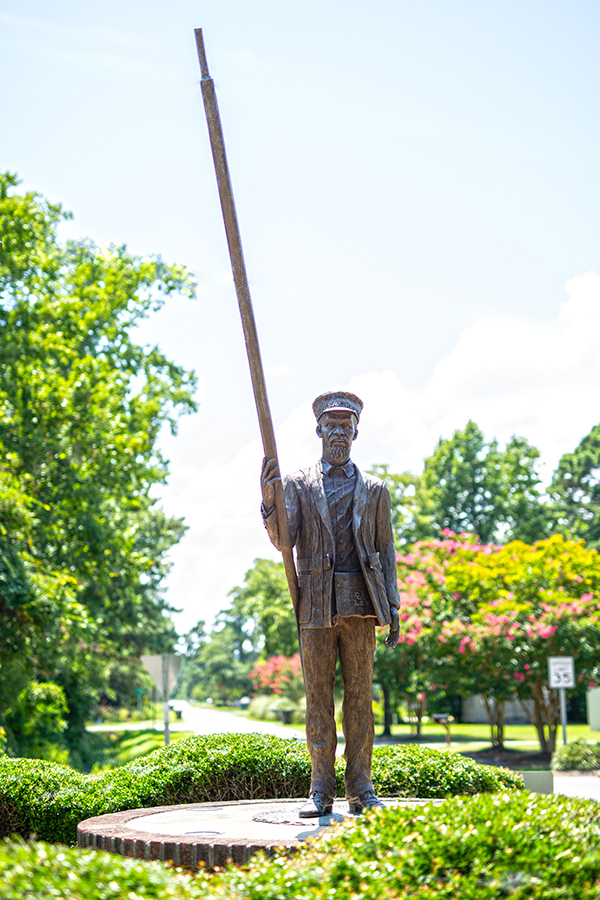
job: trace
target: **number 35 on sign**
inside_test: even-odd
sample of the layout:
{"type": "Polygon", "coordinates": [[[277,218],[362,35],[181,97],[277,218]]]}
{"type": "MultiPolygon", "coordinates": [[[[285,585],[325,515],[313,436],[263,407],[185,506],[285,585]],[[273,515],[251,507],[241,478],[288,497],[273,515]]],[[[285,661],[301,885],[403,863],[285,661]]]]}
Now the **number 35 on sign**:
{"type": "Polygon", "coordinates": [[[575,688],[575,681],[574,658],[570,657],[548,657],[549,685],[551,689],[559,689],[557,688],[570,689],[575,688]]]}

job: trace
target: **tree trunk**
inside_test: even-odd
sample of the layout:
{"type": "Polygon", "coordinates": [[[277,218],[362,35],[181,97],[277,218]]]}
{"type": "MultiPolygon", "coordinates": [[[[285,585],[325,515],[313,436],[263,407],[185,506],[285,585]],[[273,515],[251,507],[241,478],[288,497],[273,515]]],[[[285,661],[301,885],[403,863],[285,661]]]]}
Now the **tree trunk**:
{"type": "Polygon", "coordinates": [[[483,700],[490,729],[491,740],[492,746],[500,749],[504,749],[504,727],[505,701],[496,699],[491,700],[485,695],[481,695],[483,700]]]}
{"type": "Polygon", "coordinates": [[[384,727],[381,736],[384,737],[391,737],[392,735],[391,729],[392,719],[392,712],[390,694],[389,688],[382,684],[381,688],[383,695],[384,717],[384,727]]]}
{"type": "Polygon", "coordinates": [[[416,737],[419,738],[422,736],[422,720],[425,712],[426,704],[426,697],[424,692],[420,692],[417,696],[416,710],[417,720],[417,724],[416,737]]]}
{"type": "Polygon", "coordinates": [[[496,726],[496,733],[497,741],[496,746],[500,749],[504,749],[504,736],[505,714],[505,702],[496,700],[494,703],[496,726]]]}
{"type": "Polygon", "coordinates": [[[537,731],[541,751],[545,753],[554,753],[557,729],[559,720],[559,705],[557,697],[557,692],[545,690],[545,685],[538,681],[532,688],[534,707],[533,716],[529,711],[523,701],[519,701],[522,708],[537,731]]]}

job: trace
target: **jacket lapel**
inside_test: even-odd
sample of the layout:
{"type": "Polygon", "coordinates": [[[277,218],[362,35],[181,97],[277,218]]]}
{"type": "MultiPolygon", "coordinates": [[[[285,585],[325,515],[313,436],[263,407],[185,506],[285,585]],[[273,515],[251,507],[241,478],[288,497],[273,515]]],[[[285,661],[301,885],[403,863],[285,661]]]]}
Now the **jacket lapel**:
{"type": "Polygon", "coordinates": [[[332,543],[335,546],[333,531],[333,527],[328,505],[323,484],[323,473],[320,459],[315,468],[315,478],[316,486],[315,499],[316,505],[326,528],[330,535],[332,543]]]}
{"type": "Polygon", "coordinates": [[[362,516],[366,506],[367,498],[367,491],[362,474],[355,464],[355,474],[356,478],[353,502],[353,524],[355,537],[358,533],[360,528],[362,516]]]}

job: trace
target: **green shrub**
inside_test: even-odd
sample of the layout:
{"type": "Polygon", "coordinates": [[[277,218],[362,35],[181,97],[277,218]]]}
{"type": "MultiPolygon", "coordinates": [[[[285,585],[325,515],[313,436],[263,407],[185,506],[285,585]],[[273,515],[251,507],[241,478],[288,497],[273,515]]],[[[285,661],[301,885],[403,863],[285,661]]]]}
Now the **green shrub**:
{"type": "Polygon", "coordinates": [[[162,864],[124,859],[111,854],[89,850],[84,851],[34,842],[27,844],[15,841],[0,842],[1,900],[62,900],[132,900],[200,900],[200,884],[191,876],[171,870],[162,864]]]}
{"type": "Polygon", "coordinates": [[[552,757],[552,769],[559,771],[577,770],[581,771],[600,770],[600,743],[592,744],[587,743],[583,738],[579,740],[563,745],[556,749],[552,757]]]}
{"type": "Polygon", "coordinates": [[[518,900],[598,899],[600,864],[600,807],[596,802],[521,793],[507,793],[458,799],[424,807],[379,810],[331,829],[326,835],[302,845],[294,855],[268,858],[258,854],[244,869],[230,869],[212,875],[204,870],[193,876],[157,863],[129,860],[102,852],[9,841],[0,845],[1,900],[19,900],[23,897],[74,900],[239,900],[355,900],[442,900],[493,900],[510,895],[518,900]]]}
{"type": "Polygon", "coordinates": [[[297,900],[334,900],[401,898],[464,900],[490,900],[509,895],[516,898],[597,900],[600,895],[600,805],[593,801],[579,801],[558,797],[516,793],[479,796],[448,801],[440,805],[417,809],[401,808],[383,810],[344,824],[299,850],[292,860],[282,857],[271,859],[256,857],[245,870],[230,870],[210,878],[200,873],[197,882],[204,882],[206,900],[297,900]]]}
{"type": "MultiPolygon", "coordinates": [[[[256,734],[244,735],[229,734],[190,737],[121,767],[86,776],[69,768],[35,760],[0,758],[0,836],[15,833],[27,837],[34,833],[40,839],[69,843],[76,841],[76,825],[85,818],[127,809],[187,803],[296,797],[306,797],[310,783],[310,759],[304,742],[256,734]]],[[[523,788],[520,777],[504,770],[479,765],[456,754],[410,746],[375,748],[373,760],[374,785],[381,795],[428,797],[523,788]]],[[[343,760],[337,760],[336,771],[339,793],[343,795],[343,760]]]]}
{"type": "Polygon", "coordinates": [[[248,712],[250,718],[265,721],[280,721],[279,709],[284,708],[290,708],[290,701],[272,694],[261,694],[254,697],[249,705],[248,712]]]}
{"type": "Polygon", "coordinates": [[[40,758],[65,765],[69,759],[68,749],[55,743],[56,737],[66,730],[68,707],[64,689],[53,682],[30,682],[19,694],[6,712],[6,722],[10,737],[9,746],[11,751],[30,758],[40,758]]]}
{"type": "Polygon", "coordinates": [[[450,795],[471,794],[524,789],[522,777],[506,769],[478,764],[472,760],[459,754],[436,750],[416,745],[405,746],[382,746],[374,749],[372,770],[374,787],[381,796],[403,796],[423,798],[445,797],[450,795]]]}

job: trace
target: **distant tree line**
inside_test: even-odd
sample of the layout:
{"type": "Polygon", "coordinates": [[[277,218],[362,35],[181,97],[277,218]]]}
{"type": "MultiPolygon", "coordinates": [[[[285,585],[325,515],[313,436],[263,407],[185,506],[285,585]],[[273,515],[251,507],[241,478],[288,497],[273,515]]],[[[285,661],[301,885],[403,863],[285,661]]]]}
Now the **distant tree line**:
{"type": "Polygon", "coordinates": [[[570,539],[584,539],[589,547],[600,547],[600,424],[595,426],[573,452],[562,456],[548,488],[544,488],[539,471],[539,450],[521,437],[513,436],[502,450],[494,440],[487,442],[477,424],[469,420],[464,429],[455,431],[451,438],[440,438],[431,456],[425,459],[421,474],[391,473],[387,466],[375,466],[372,471],[386,482],[392,497],[394,529],[398,548],[439,536],[446,528],[458,534],[464,532],[475,534],[484,542],[506,543],[514,539],[532,543],[557,532],[570,539]]]}

